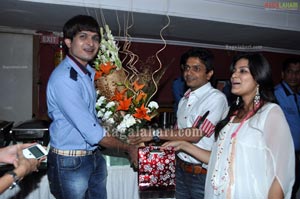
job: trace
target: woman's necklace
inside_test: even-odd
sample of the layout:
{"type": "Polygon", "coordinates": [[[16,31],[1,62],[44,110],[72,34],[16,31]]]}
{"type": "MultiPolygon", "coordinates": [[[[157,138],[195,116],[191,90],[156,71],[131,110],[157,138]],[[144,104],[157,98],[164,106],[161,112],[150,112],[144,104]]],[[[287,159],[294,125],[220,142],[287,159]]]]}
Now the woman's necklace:
{"type": "MultiPolygon", "coordinates": [[[[231,135],[231,139],[229,145],[229,157],[222,157],[224,154],[223,155],[225,141],[226,137],[226,131],[221,131],[218,141],[217,151],[216,156],[216,160],[215,167],[213,171],[211,181],[213,189],[215,195],[219,195],[223,193],[225,193],[225,189],[229,178],[230,182],[227,188],[227,194],[226,198],[230,198],[231,191],[230,186],[234,183],[233,168],[234,170],[232,163],[234,162],[235,152],[236,137],[238,132],[247,119],[248,119],[252,116],[254,111],[250,111],[242,120],[236,129],[231,135]],[[224,160],[224,158],[226,158],[225,163],[224,169],[219,170],[220,165],[224,160]]],[[[233,120],[236,118],[233,115],[227,125],[227,132],[231,131],[233,120]]]]}

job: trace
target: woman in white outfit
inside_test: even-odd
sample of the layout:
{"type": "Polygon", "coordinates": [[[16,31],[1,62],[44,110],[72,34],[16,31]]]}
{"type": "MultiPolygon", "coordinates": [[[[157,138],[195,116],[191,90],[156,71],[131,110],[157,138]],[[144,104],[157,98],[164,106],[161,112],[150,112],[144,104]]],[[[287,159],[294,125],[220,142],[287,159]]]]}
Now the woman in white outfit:
{"type": "Polygon", "coordinates": [[[234,60],[231,66],[231,79],[232,87],[231,92],[237,96],[236,102],[231,106],[226,118],[217,125],[215,131],[216,142],[214,144],[212,152],[205,151],[187,142],[181,141],[174,141],[165,143],[164,146],[174,146],[176,150],[184,150],[200,160],[204,162],[209,162],[208,174],[207,174],[205,190],[205,198],[209,199],[218,198],[255,199],[262,198],[290,198],[294,179],[294,148],[292,139],[288,124],[281,109],[275,102],[276,101],[273,92],[273,84],[271,74],[271,69],[267,61],[261,54],[255,53],[248,53],[237,56],[234,60]]]}

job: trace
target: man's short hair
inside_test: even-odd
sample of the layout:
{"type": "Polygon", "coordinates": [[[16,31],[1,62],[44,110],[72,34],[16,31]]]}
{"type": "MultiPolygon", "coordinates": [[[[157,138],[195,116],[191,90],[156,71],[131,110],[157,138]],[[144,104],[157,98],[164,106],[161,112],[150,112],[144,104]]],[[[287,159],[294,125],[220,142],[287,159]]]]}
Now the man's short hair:
{"type": "Polygon", "coordinates": [[[77,15],[68,20],[65,24],[63,28],[63,34],[64,38],[70,39],[73,40],[73,39],[77,33],[81,31],[85,31],[96,32],[99,36],[100,38],[100,28],[98,23],[93,17],[85,15],[77,15]]]}
{"type": "Polygon", "coordinates": [[[185,61],[187,61],[187,59],[191,57],[195,57],[199,58],[204,65],[205,65],[206,69],[206,73],[207,73],[212,70],[214,70],[213,63],[214,57],[211,51],[208,50],[203,48],[193,48],[189,50],[185,53],[185,61]]]}
{"type": "Polygon", "coordinates": [[[289,58],[285,60],[284,61],[282,65],[282,71],[286,71],[290,64],[295,64],[300,63],[300,58],[298,57],[293,57],[289,58]]]}

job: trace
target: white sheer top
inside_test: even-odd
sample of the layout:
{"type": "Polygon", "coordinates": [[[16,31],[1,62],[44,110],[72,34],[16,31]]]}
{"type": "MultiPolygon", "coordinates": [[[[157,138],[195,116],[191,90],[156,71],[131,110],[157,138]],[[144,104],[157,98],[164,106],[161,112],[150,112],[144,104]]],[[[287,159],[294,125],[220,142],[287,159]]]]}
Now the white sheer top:
{"type": "Polygon", "coordinates": [[[218,140],[214,144],[210,159],[207,177],[206,179],[205,196],[206,199],[220,198],[249,199],[267,198],[270,187],[274,179],[277,178],[283,190],[285,198],[290,198],[294,179],[294,167],[295,163],[293,142],[288,124],[280,107],[276,104],[268,103],[261,108],[256,114],[242,124],[237,133],[234,145],[232,141],[231,136],[241,123],[228,123],[221,131],[218,140]]]}

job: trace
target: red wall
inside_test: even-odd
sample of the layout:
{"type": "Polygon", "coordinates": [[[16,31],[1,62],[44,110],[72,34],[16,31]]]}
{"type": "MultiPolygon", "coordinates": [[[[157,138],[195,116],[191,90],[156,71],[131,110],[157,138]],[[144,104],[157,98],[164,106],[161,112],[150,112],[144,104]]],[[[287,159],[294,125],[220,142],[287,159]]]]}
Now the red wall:
{"type": "MultiPolygon", "coordinates": [[[[158,55],[163,65],[164,66],[169,66],[160,82],[159,89],[154,99],[158,101],[162,107],[162,105],[172,105],[173,101],[171,84],[173,80],[180,75],[179,62],[182,53],[188,50],[190,47],[185,46],[167,45],[165,49],[160,53],[158,55]]],[[[39,77],[40,88],[38,92],[39,104],[39,113],[37,113],[38,118],[46,115],[46,104],[45,95],[47,82],[50,74],[54,67],[54,54],[56,46],[47,44],[40,44],[39,49],[39,77]]],[[[213,52],[215,59],[214,63],[215,69],[215,79],[229,79],[229,66],[233,57],[237,53],[234,51],[213,49],[209,49],[213,52]]],[[[164,46],[161,44],[137,43],[132,43],[130,50],[139,56],[140,61],[135,66],[143,66],[149,56],[154,56],[157,51],[164,46]]],[[[263,53],[272,66],[274,83],[276,84],[280,81],[281,65],[284,59],[292,55],[281,53],[263,52],[263,53]]],[[[155,69],[159,67],[157,60],[152,66],[155,69]]]]}
{"type": "MultiPolygon", "coordinates": [[[[161,54],[160,52],[159,57],[164,65],[169,65],[168,69],[163,77],[160,82],[159,90],[156,96],[156,100],[165,105],[169,105],[173,103],[172,90],[171,86],[174,79],[180,75],[179,63],[181,55],[191,47],[184,46],[168,45],[161,54]]],[[[214,49],[210,49],[213,53],[215,58],[214,61],[215,72],[214,70],[215,79],[229,79],[230,75],[229,71],[229,67],[233,57],[238,52],[234,51],[214,49]]],[[[271,65],[273,73],[274,86],[280,81],[281,77],[281,65],[283,60],[293,55],[281,53],[263,52],[262,53],[267,59],[271,65]]],[[[148,57],[153,55],[164,45],[160,44],[135,43],[133,43],[131,47],[132,47],[132,51],[139,55],[140,59],[144,60],[148,57]]],[[[157,65],[153,67],[157,67],[157,65]]]]}

